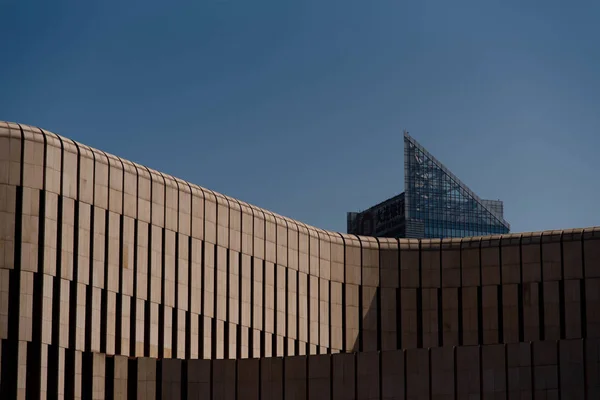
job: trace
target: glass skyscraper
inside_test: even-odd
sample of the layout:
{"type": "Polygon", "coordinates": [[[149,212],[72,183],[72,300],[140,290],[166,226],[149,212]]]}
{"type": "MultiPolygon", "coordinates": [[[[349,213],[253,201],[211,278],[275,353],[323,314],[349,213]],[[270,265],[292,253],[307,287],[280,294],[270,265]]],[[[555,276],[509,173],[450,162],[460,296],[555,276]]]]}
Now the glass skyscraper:
{"type": "Polygon", "coordinates": [[[348,213],[348,233],[384,237],[431,238],[466,237],[509,233],[510,226],[503,216],[503,203],[499,200],[486,200],[480,198],[405,131],[404,141],[405,192],[359,213],[353,212],[348,213]]]}

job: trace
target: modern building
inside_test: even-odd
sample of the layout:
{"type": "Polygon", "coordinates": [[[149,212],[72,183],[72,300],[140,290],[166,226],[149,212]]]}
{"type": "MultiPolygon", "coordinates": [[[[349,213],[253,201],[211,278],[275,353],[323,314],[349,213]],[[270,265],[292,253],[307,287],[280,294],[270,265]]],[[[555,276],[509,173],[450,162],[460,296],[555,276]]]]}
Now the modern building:
{"type": "Polygon", "coordinates": [[[353,234],[381,237],[410,238],[446,238],[480,236],[509,233],[510,226],[503,216],[503,203],[499,200],[486,200],[479,197],[413,138],[405,131],[404,141],[405,192],[361,212],[347,212],[347,232],[353,234]]]}
{"type": "Polygon", "coordinates": [[[349,235],[319,229],[89,147],[36,127],[0,122],[0,399],[373,399],[545,399],[600,399],[600,228],[593,228],[456,239],[396,239],[349,235]]]}

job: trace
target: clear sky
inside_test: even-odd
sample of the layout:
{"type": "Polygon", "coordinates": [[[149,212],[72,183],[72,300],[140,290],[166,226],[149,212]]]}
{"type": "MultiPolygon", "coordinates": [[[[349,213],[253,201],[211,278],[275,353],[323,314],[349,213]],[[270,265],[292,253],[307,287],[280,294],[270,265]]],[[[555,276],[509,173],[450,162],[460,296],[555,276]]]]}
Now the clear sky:
{"type": "Polygon", "coordinates": [[[505,200],[505,215],[515,232],[600,225],[600,1],[456,1],[328,0],[66,1],[0,0],[0,119],[36,125],[84,143],[321,228],[345,231],[346,211],[364,209],[403,190],[403,127],[480,196],[505,200]]]}

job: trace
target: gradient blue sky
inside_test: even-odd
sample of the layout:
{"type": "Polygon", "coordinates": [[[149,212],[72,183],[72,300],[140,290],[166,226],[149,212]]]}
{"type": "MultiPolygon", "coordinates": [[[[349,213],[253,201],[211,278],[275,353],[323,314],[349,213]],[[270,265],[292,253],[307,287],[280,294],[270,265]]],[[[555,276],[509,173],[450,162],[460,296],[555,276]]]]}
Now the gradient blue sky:
{"type": "Polygon", "coordinates": [[[180,1],[32,1],[0,0],[0,119],[35,125],[237,198],[323,228],[345,231],[345,211],[363,209],[403,190],[403,127],[481,197],[504,199],[506,216],[515,231],[522,231],[600,225],[600,1],[445,1],[339,0],[266,1],[226,0],[180,1]]]}

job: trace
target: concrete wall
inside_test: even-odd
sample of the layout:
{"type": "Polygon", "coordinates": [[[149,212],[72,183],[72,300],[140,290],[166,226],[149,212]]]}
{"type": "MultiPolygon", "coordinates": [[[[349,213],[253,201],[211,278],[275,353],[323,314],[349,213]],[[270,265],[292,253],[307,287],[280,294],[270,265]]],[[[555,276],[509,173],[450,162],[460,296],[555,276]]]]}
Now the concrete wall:
{"type": "Polygon", "coordinates": [[[451,398],[486,393],[505,377],[504,391],[582,388],[575,372],[584,368],[588,395],[596,388],[600,322],[595,311],[600,303],[600,228],[595,228],[449,240],[398,240],[353,236],[320,230],[33,127],[0,122],[0,398],[32,396],[78,398],[126,397],[153,398],[193,397],[203,391],[222,399],[259,392],[260,398],[324,396],[322,388],[328,387],[333,398],[430,398],[451,398]],[[532,353],[529,364],[513,353],[516,348],[532,353]],[[551,379],[539,378],[556,373],[561,386],[549,388],[551,379]],[[494,367],[503,363],[518,369],[501,373],[494,367]],[[385,365],[405,372],[401,381],[385,365]],[[262,358],[255,366],[251,358],[262,358]]]}

